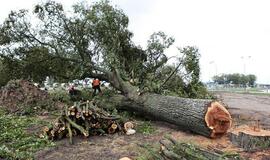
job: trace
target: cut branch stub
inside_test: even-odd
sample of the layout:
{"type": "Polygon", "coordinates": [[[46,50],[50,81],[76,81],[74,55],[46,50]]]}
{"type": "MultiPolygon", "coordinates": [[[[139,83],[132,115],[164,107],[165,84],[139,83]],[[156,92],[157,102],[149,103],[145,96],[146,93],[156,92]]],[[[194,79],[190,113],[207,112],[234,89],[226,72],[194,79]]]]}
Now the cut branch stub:
{"type": "Polygon", "coordinates": [[[225,107],[224,107],[218,102],[211,102],[208,107],[205,116],[205,121],[207,125],[212,131],[210,137],[214,138],[227,132],[227,130],[231,127],[232,121],[231,115],[230,114],[225,107]]]}

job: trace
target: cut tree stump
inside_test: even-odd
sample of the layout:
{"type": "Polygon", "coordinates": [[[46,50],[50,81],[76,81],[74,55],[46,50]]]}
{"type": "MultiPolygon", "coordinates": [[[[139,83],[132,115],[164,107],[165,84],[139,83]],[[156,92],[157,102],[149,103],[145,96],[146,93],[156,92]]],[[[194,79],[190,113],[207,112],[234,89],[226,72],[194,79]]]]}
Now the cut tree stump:
{"type": "Polygon", "coordinates": [[[157,120],[165,121],[176,125],[183,130],[188,130],[201,135],[208,137],[215,138],[224,135],[230,127],[232,123],[232,119],[230,114],[224,106],[220,103],[212,100],[194,99],[183,98],[170,96],[166,96],[154,94],[144,94],[140,95],[140,99],[135,101],[126,98],[126,97],[119,95],[97,101],[98,105],[104,106],[113,105],[119,108],[140,113],[147,117],[153,118],[157,120]]]}
{"type": "Polygon", "coordinates": [[[255,151],[262,150],[268,148],[270,148],[270,131],[261,129],[257,127],[244,125],[237,128],[230,132],[229,133],[229,137],[231,142],[235,145],[244,149],[244,151],[252,152],[255,151]]]}

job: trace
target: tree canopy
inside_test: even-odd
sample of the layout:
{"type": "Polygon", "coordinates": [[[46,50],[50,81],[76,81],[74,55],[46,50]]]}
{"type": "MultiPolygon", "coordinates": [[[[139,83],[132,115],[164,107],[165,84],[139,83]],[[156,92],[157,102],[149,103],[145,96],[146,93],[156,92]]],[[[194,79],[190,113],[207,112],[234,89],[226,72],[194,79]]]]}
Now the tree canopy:
{"type": "Polygon", "coordinates": [[[188,97],[198,97],[201,91],[206,94],[206,91],[199,79],[200,74],[199,59],[200,55],[197,48],[190,46],[179,49],[178,58],[175,66],[167,65],[168,58],[165,54],[165,50],[171,46],[174,42],[174,38],[168,36],[163,32],[156,32],[151,35],[148,41],[147,48],[145,49],[133,43],[132,38],[133,34],[128,29],[129,20],[123,11],[106,0],[103,0],[89,5],[85,3],[80,3],[73,5],[72,11],[67,12],[61,4],[53,1],[37,4],[32,11],[25,10],[13,11],[9,14],[4,23],[0,25],[0,58],[1,73],[9,75],[0,81],[2,85],[9,79],[23,78],[41,82],[47,76],[53,76],[59,81],[68,81],[77,78],[94,77],[111,82],[116,89],[123,91],[123,85],[122,81],[129,82],[134,86],[138,86],[142,91],[145,87],[149,91],[163,94],[165,90],[169,90],[180,95],[188,97]]]}

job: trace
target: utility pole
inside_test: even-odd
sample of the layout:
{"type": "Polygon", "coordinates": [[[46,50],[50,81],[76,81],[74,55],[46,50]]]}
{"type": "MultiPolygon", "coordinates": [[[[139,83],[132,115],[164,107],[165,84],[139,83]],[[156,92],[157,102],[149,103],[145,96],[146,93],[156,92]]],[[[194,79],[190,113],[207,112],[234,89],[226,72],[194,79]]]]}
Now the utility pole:
{"type": "Polygon", "coordinates": [[[241,56],[241,58],[243,62],[243,74],[246,75],[246,61],[252,58],[250,57],[252,56],[241,56]]]}
{"type": "Polygon", "coordinates": [[[215,70],[215,75],[217,75],[218,71],[216,62],[215,61],[211,61],[209,62],[210,66],[212,64],[214,64],[215,70]]]}

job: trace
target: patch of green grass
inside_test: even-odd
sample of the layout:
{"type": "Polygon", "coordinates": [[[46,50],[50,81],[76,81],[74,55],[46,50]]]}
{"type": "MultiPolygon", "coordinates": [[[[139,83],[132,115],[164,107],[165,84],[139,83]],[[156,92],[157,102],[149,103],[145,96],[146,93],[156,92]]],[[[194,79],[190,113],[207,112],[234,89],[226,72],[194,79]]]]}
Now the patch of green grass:
{"type": "Polygon", "coordinates": [[[136,128],[138,132],[144,134],[148,135],[153,134],[156,130],[156,128],[152,125],[150,121],[143,121],[143,123],[139,124],[136,128]]]}
{"type": "Polygon", "coordinates": [[[140,155],[134,159],[139,160],[159,160],[163,159],[159,153],[159,143],[154,143],[156,144],[146,144],[138,145],[142,148],[139,149],[140,153],[140,155]]]}
{"type": "Polygon", "coordinates": [[[0,117],[7,114],[9,112],[6,110],[7,109],[1,106],[0,107],[0,117]]]}
{"type": "Polygon", "coordinates": [[[92,96],[93,92],[92,94],[93,90],[89,88],[85,88],[79,91],[81,92],[80,99],[84,101],[88,100],[90,101],[94,98],[92,96]]]}
{"type": "Polygon", "coordinates": [[[233,152],[224,152],[221,158],[224,158],[236,160],[242,160],[243,159],[240,155],[239,153],[233,152]]]}
{"type": "Polygon", "coordinates": [[[27,133],[25,129],[29,129],[32,125],[32,127],[38,124],[43,124],[46,122],[42,121],[41,121],[34,117],[17,116],[13,115],[6,115],[2,110],[0,113],[0,127],[1,125],[0,134],[0,158],[9,159],[33,159],[33,154],[37,151],[41,149],[46,147],[53,146],[54,144],[46,138],[42,139],[33,133],[27,133]]]}
{"type": "Polygon", "coordinates": [[[69,104],[73,104],[72,103],[70,99],[70,95],[69,97],[68,91],[62,89],[58,89],[58,90],[49,91],[49,95],[51,99],[52,98],[53,101],[58,101],[69,104]]]}

